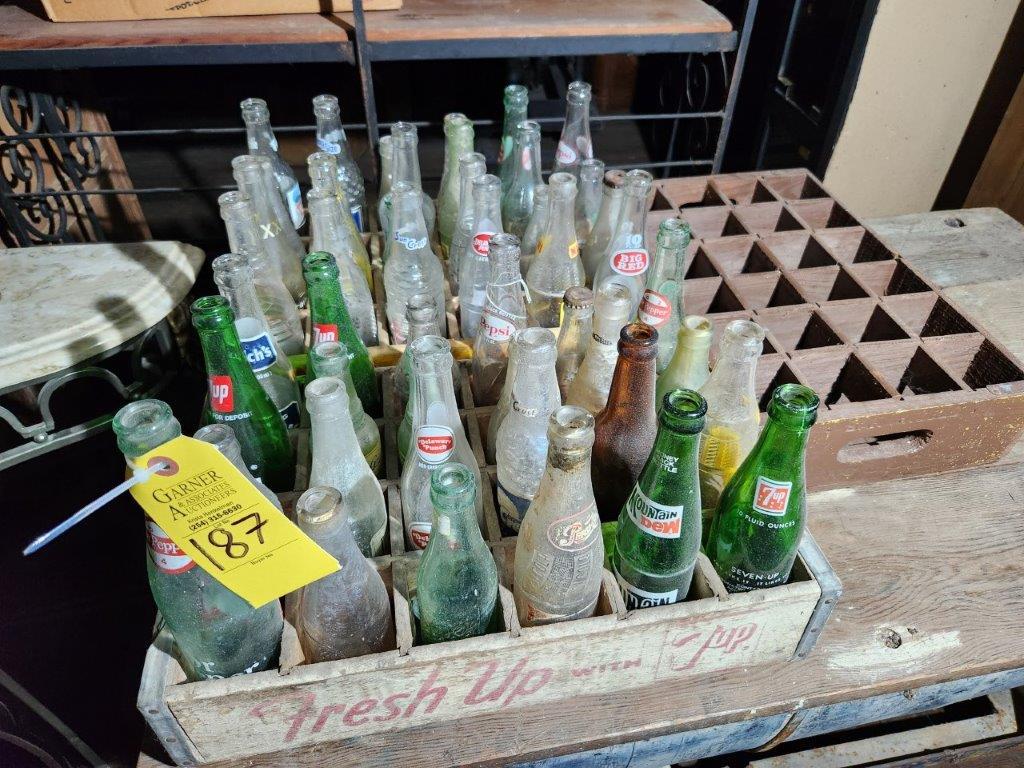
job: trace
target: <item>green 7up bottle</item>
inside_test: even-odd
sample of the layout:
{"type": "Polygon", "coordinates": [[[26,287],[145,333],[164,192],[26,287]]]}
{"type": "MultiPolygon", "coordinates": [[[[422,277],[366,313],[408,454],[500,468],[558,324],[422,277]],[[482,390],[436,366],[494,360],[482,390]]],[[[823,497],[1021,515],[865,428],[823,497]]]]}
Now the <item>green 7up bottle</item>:
{"type": "Polygon", "coordinates": [[[811,389],[797,384],[784,384],[774,390],[768,409],[768,420],[755,446],[725,487],[714,515],[705,551],[730,593],[782,585],[788,580],[804,530],[806,519],[805,453],[810,427],[815,423],[819,399],[811,389]]]}

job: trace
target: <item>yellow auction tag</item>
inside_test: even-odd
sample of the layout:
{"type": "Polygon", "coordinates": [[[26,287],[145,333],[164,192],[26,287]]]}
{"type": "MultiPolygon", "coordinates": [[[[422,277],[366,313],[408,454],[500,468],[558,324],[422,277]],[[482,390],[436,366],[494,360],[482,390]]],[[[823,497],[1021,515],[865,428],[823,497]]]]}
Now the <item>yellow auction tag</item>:
{"type": "Polygon", "coordinates": [[[211,444],[181,435],[137,459],[136,465],[142,469],[164,461],[170,466],[131,488],[131,493],[147,514],[183,552],[212,577],[256,608],[338,570],[338,562],[308,537],[280,511],[211,444]]]}

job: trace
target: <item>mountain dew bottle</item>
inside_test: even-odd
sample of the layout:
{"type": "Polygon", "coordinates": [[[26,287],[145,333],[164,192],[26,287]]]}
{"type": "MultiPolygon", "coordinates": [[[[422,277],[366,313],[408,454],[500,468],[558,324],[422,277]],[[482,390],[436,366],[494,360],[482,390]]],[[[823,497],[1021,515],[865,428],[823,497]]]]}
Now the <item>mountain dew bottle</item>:
{"type": "Polygon", "coordinates": [[[723,490],[708,538],[706,552],[729,592],[741,592],[784,584],[788,580],[804,530],[806,517],[805,454],[809,432],[816,419],[819,397],[806,386],[785,383],[774,390],[768,409],[768,419],[755,446],[723,490]]]}
{"type": "Polygon", "coordinates": [[[627,607],[633,609],[675,603],[684,600],[688,592],[701,540],[701,510],[697,460],[700,434],[704,426],[707,404],[699,394],[691,390],[675,389],[665,395],[659,417],[659,427],[653,449],[618,518],[615,550],[612,559],[613,569],[627,607]]]}

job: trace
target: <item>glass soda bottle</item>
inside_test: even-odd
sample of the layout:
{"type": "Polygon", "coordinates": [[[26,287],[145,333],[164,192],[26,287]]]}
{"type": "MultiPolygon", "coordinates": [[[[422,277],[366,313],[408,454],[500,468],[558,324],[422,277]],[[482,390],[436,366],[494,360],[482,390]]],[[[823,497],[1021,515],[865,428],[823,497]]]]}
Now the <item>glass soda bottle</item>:
{"type": "Polygon", "coordinates": [[[352,155],[341,120],[339,102],[337,97],[327,94],[322,94],[313,98],[313,109],[316,120],[316,141],[318,149],[333,156],[337,162],[335,171],[338,184],[344,195],[357,230],[362,231],[366,229],[365,213],[366,205],[365,186],[362,174],[352,155]]]}
{"type": "Polygon", "coordinates": [[[490,275],[486,290],[486,301],[481,318],[480,327],[473,346],[471,382],[475,403],[479,405],[491,405],[497,402],[506,378],[509,341],[515,332],[526,327],[526,310],[519,267],[519,242],[513,235],[495,234],[489,245],[490,275]]]}
{"type": "Polygon", "coordinates": [[[550,191],[547,184],[541,183],[534,188],[534,203],[529,222],[523,236],[520,264],[521,273],[525,279],[537,251],[539,242],[548,227],[550,212],[550,191]]]}
{"type": "Polygon", "coordinates": [[[697,392],[677,388],[664,397],[659,415],[659,427],[653,450],[618,516],[615,550],[612,557],[613,569],[627,608],[634,609],[670,604],[684,600],[688,593],[701,541],[701,518],[697,459],[699,436],[703,427],[706,403],[697,392]]]}
{"type": "MultiPolygon", "coordinates": [[[[415,374],[412,425],[412,447],[403,466],[400,484],[402,507],[407,540],[411,548],[424,549],[431,536],[433,511],[430,499],[430,474],[439,467],[452,462],[461,462],[470,468],[478,489],[482,487],[479,468],[464,431],[455,400],[451,370],[453,361],[448,340],[435,336],[424,336],[411,344],[415,374]]],[[[483,527],[483,511],[481,495],[477,492],[475,498],[477,521],[483,527]]]]}
{"type": "Polygon", "coordinates": [[[249,98],[242,101],[240,105],[243,120],[246,127],[248,149],[251,154],[266,157],[271,164],[276,185],[287,210],[293,229],[300,229],[305,219],[298,181],[291,167],[282,160],[278,153],[278,143],[271,127],[268,107],[265,100],[257,98],[249,98]]]}
{"type": "Polygon", "coordinates": [[[578,177],[580,160],[594,157],[589,122],[589,113],[591,98],[591,85],[582,81],[573,81],[567,88],[567,110],[563,128],[556,150],[554,171],[563,171],[571,173],[574,177],[578,177]]]}
{"type": "Polygon", "coordinates": [[[462,155],[473,152],[474,131],[472,122],[463,113],[450,113],[444,116],[443,127],[445,136],[444,163],[438,196],[436,201],[438,241],[442,257],[447,258],[452,239],[457,226],[460,201],[460,184],[459,159],[462,155]]]}
{"type": "Polygon", "coordinates": [[[624,198],[615,232],[605,254],[605,258],[594,279],[594,284],[599,286],[607,282],[615,282],[628,288],[631,294],[632,308],[631,315],[635,315],[640,303],[646,280],[646,273],[650,265],[650,258],[645,241],[645,226],[647,210],[647,200],[653,181],[651,174],[643,170],[631,170],[626,175],[624,185],[624,198]]]}
{"type": "Polygon", "coordinates": [[[194,438],[214,445],[241,473],[250,482],[279,510],[284,511],[278,496],[274,493],[260,480],[253,476],[241,456],[241,447],[231,427],[226,424],[214,423],[199,428],[194,434],[194,438]]]}
{"type": "Polygon", "coordinates": [[[395,632],[388,591],[379,573],[360,551],[347,518],[353,508],[335,488],[316,485],[305,491],[296,503],[296,517],[300,529],[341,564],[340,569],[302,588],[298,597],[296,629],[307,663],[317,663],[387,651],[395,648],[395,632]]]}
{"type": "Polygon", "coordinates": [[[500,518],[505,527],[514,532],[518,532],[524,515],[538,489],[546,464],[548,444],[547,432],[549,419],[553,411],[561,405],[555,374],[555,336],[548,328],[529,328],[519,333],[519,344],[524,353],[516,370],[516,377],[512,384],[512,404],[498,430],[496,439],[497,495],[500,518]]]}
{"type": "MultiPolygon", "coordinates": [[[[394,155],[392,138],[390,134],[383,134],[378,141],[378,154],[380,165],[379,198],[382,199],[387,196],[390,191],[393,181],[393,159],[394,155]]],[[[386,228],[381,231],[387,232],[386,228]]]]}
{"type": "Polygon", "coordinates": [[[500,204],[500,180],[492,174],[484,174],[472,182],[473,209],[473,224],[471,228],[472,236],[461,260],[459,279],[459,300],[460,330],[463,338],[469,340],[476,338],[480,326],[482,313],[487,303],[487,287],[490,277],[489,251],[491,238],[502,231],[500,204]]]}
{"type": "Polygon", "coordinates": [[[498,432],[501,424],[511,410],[512,396],[512,384],[517,375],[518,365],[523,355],[528,354],[527,350],[520,347],[521,332],[516,332],[511,336],[508,346],[508,357],[506,375],[499,398],[489,418],[487,434],[485,440],[485,457],[490,462],[495,462],[496,445],[498,432]]]}
{"type": "Polygon", "coordinates": [[[660,403],[672,389],[681,389],[700,390],[708,378],[710,369],[709,358],[713,335],[713,326],[707,318],[696,315],[690,315],[685,317],[678,331],[676,348],[668,366],[658,377],[656,391],[656,400],[660,403]]]}
{"type": "Polygon", "coordinates": [[[615,169],[604,173],[601,198],[598,214],[587,240],[583,248],[583,259],[588,285],[593,286],[595,276],[605,261],[605,255],[617,224],[624,197],[625,172],[615,169]]]}
{"type": "MultiPolygon", "coordinates": [[[[269,669],[277,664],[283,625],[283,616],[279,601],[274,600],[256,609],[214,579],[176,545],[158,525],[146,517],[148,580],[155,603],[177,647],[184,671],[190,680],[217,679],[269,669]]],[[[122,407],[114,417],[113,426],[119,448],[130,463],[159,446],[181,435],[181,428],[167,404],[158,400],[140,400],[122,407]]]]}
{"type": "Polygon", "coordinates": [[[596,220],[602,196],[602,181],[605,170],[604,162],[595,158],[589,158],[581,161],[579,167],[579,182],[575,208],[575,225],[581,248],[585,253],[586,244],[596,220]]]}
{"type": "Polygon", "coordinates": [[[341,342],[348,353],[350,361],[350,373],[360,400],[369,413],[375,416],[381,413],[381,402],[373,364],[368,351],[354,327],[342,293],[337,263],[332,255],[326,252],[312,252],[303,259],[303,271],[309,290],[309,309],[312,346],[327,341],[341,342]]]}
{"type": "Polygon", "coordinates": [[[245,357],[260,384],[269,396],[289,429],[300,427],[299,389],[291,363],[269,331],[267,322],[257,297],[253,280],[253,272],[244,257],[227,253],[213,260],[212,265],[214,280],[222,296],[227,299],[235,318],[234,322],[245,357]]]}
{"type": "Polygon", "coordinates": [[[593,326],[589,347],[575,378],[570,385],[566,402],[583,408],[595,415],[605,407],[618,356],[618,342],[620,330],[630,319],[630,295],[628,289],[618,284],[612,283],[596,290],[593,326]]]}
{"type": "MultiPolygon", "coordinates": [[[[312,186],[308,196],[312,196],[316,193],[326,193],[336,197],[342,214],[351,209],[346,193],[337,176],[337,162],[335,156],[328,153],[319,151],[310,154],[307,159],[307,166],[312,186]]],[[[368,287],[372,291],[373,281],[370,261],[363,238],[353,218],[340,215],[335,236],[342,238],[345,244],[344,249],[351,254],[351,258],[364,276],[368,287]]]]}
{"type": "Polygon", "coordinates": [[[356,391],[349,370],[350,361],[344,345],[335,341],[325,341],[313,346],[309,353],[309,373],[312,379],[327,377],[334,377],[344,382],[348,401],[349,416],[362,454],[374,475],[380,475],[383,467],[383,454],[379,428],[375,421],[367,416],[356,391]]]}
{"type": "MultiPolygon", "coordinates": [[[[399,344],[406,343],[408,330],[405,314],[410,295],[425,293],[433,296],[437,307],[444,307],[444,276],[440,262],[431,249],[420,201],[423,195],[405,181],[395,182],[391,192],[394,205],[391,235],[394,250],[384,267],[383,277],[387,299],[386,312],[392,337],[392,343],[399,344]]],[[[436,333],[441,334],[443,329],[439,322],[436,333]]]]}
{"type": "Polygon", "coordinates": [[[515,137],[516,127],[527,118],[529,96],[527,88],[521,85],[509,84],[504,88],[504,116],[501,142],[497,159],[503,192],[511,185],[515,167],[518,160],[514,155],[513,148],[515,137]]]}
{"type": "Polygon", "coordinates": [[[416,339],[426,335],[437,335],[438,321],[438,309],[434,297],[426,293],[411,295],[407,304],[406,313],[408,328],[408,339],[401,356],[392,371],[393,387],[401,408],[405,410],[409,399],[413,379],[411,357],[408,346],[416,339]]]}
{"type": "Polygon", "coordinates": [[[583,286],[575,286],[566,290],[563,299],[563,316],[557,343],[556,376],[562,400],[567,398],[570,386],[577,374],[587,352],[593,331],[594,294],[590,289],[583,286]]]}
{"type": "Polygon", "coordinates": [[[548,460],[539,488],[522,521],[515,549],[514,572],[514,596],[519,619],[523,627],[589,617],[593,615],[599,595],[603,572],[604,546],[591,481],[590,453],[594,442],[594,419],[588,412],[573,406],[561,406],[550,417],[548,433],[548,460]]]}
{"type": "Polygon", "coordinates": [[[251,200],[258,230],[264,248],[270,259],[277,263],[281,276],[294,301],[301,302],[305,296],[305,286],[303,282],[300,265],[304,250],[301,240],[293,227],[281,197],[277,193],[273,170],[269,159],[253,155],[242,155],[232,161],[233,174],[240,191],[251,200]]]}
{"type": "Polygon", "coordinates": [[[657,432],[657,416],[655,408],[655,371],[658,331],[642,323],[632,323],[621,329],[618,345],[618,357],[605,407],[596,416],[593,468],[594,490],[602,522],[611,522],[616,519],[651,452],[657,432]]]}
{"type": "Polygon", "coordinates": [[[646,284],[638,311],[638,320],[658,329],[659,339],[657,368],[659,375],[666,369],[674,353],[681,321],[684,316],[683,299],[683,269],[685,252],[690,243],[690,226],[676,217],[662,222],[659,228],[654,258],[646,276],[646,284]]]}
{"type": "Polygon", "coordinates": [[[763,347],[764,331],[757,323],[747,320],[735,320],[726,327],[720,341],[718,358],[712,373],[700,391],[708,404],[707,419],[701,438],[699,464],[705,536],[710,529],[711,517],[718,504],[721,492],[752,448],[758,436],[760,418],[759,407],[754,385],[757,361],[763,347]]]}
{"type": "Polygon", "coordinates": [[[295,456],[285,423],[273,402],[257,380],[243,351],[228,300],[221,296],[198,298],[191,306],[192,322],[198,333],[208,377],[209,396],[204,415],[204,422],[229,423],[238,438],[243,456],[252,474],[276,492],[293,490],[295,475],[295,456]]]}
{"type": "Polygon", "coordinates": [[[458,277],[464,255],[472,240],[474,219],[474,211],[472,190],[474,181],[486,173],[485,157],[479,152],[470,152],[459,157],[459,194],[457,218],[447,256],[447,270],[450,289],[453,295],[458,296],[459,290],[458,277]]]}
{"type": "Polygon", "coordinates": [[[515,158],[513,176],[510,184],[505,188],[501,197],[501,213],[505,230],[521,239],[524,237],[534,206],[534,191],[544,183],[541,175],[540,128],[539,124],[533,121],[523,121],[516,126],[513,153],[515,158]]]}
{"type": "MultiPolygon", "coordinates": [[[[411,123],[399,121],[393,124],[391,129],[392,143],[392,184],[388,194],[383,195],[380,200],[378,213],[383,232],[389,232],[391,228],[391,214],[393,207],[393,195],[395,185],[400,182],[407,182],[413,190],[419,193],[419,201],[426,232],[434,233],[436,212],[433,201],[423,193],[418,155],[418,135],[416,126],[411,123]]],[[[390,255],[393,243],[385,242],[385,262],[390,255]]]]}
{"type": "Polygon", "coordinates": [[[430,539],[420,560],[416,581],[415,611],[419,624],[420,640],[426,644],[469,638],[487,633],[496,611],[498,582],[496,564],[483,538],[473,512],[480,507],[478,478],[470,467],[457,462],[449,462],[432,470],[427,484],[432,511],[430,539]]]}
{"type": "Polygon", "coordinates": [[[349,217],[337,196],[323,191],[311,191],[308,196],[311,235],[310,248],[311,253],[324,252],[333,255],[339,274],[339,280],[346,307],[362,342],[370,347],[376,345],[378,339],[376,319],[371,292],[364,273],[357,264],[345,232],[349,217]]]}
{"type": "Polygon", "coordinates": [[[253,273],[253,279],[257,295],[269,328],[285,355],[300,355],[304,348],[304,334],[301,319],[295,302],[283,281],[279,264],[268,255],[258,234],[251,201],[242,191],[228,191],[217,198],[221,216],[225,223],[230,251],[245,257],[253,273]]]}
{"type": "Polygon", "coordinates": [[[729,592],[740,592],[780,585],[788,581],[806,523],[805,453],[809,432],[816,419],[819,397],[809,388],[796,384],[783,384],[775,389],[768,406],[767,421],[755,446],[729,481],[721,495],[706,546],[708,556],[729,592]]]}
{"type": "Polygon", "coordinates": [[[579,247],[574,225],[574,204],[576,193],[576,179],[568,173],[553,173],[549,180],[550,210],[548,227],[538,244],[536,254],[530,266],[526,279],[531,298],[528,308],[530,325],[552,328],[559,325],[562,297],[569,287],[585,284],[585,275],[579,256],[579,247]]]}

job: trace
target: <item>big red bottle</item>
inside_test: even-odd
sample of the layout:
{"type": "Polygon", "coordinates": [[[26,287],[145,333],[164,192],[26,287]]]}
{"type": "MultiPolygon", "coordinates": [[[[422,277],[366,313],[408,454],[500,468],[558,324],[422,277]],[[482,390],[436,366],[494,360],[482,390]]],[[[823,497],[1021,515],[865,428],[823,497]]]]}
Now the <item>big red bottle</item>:
{"type": "Polygon", "coordinates": [[[647,200],[653,181],[651,174],[643,170],[632,170],[626,174],[624,186],[624,197],[617,226],[605,254],[605,258],[594,279],[594,285],[599,287],[607,283],[616,283],[624,286],[630,291],[632,312],[637,312],[646,282],[646,274],[650,266],[650,257],[645,238],[647,200]]]}

